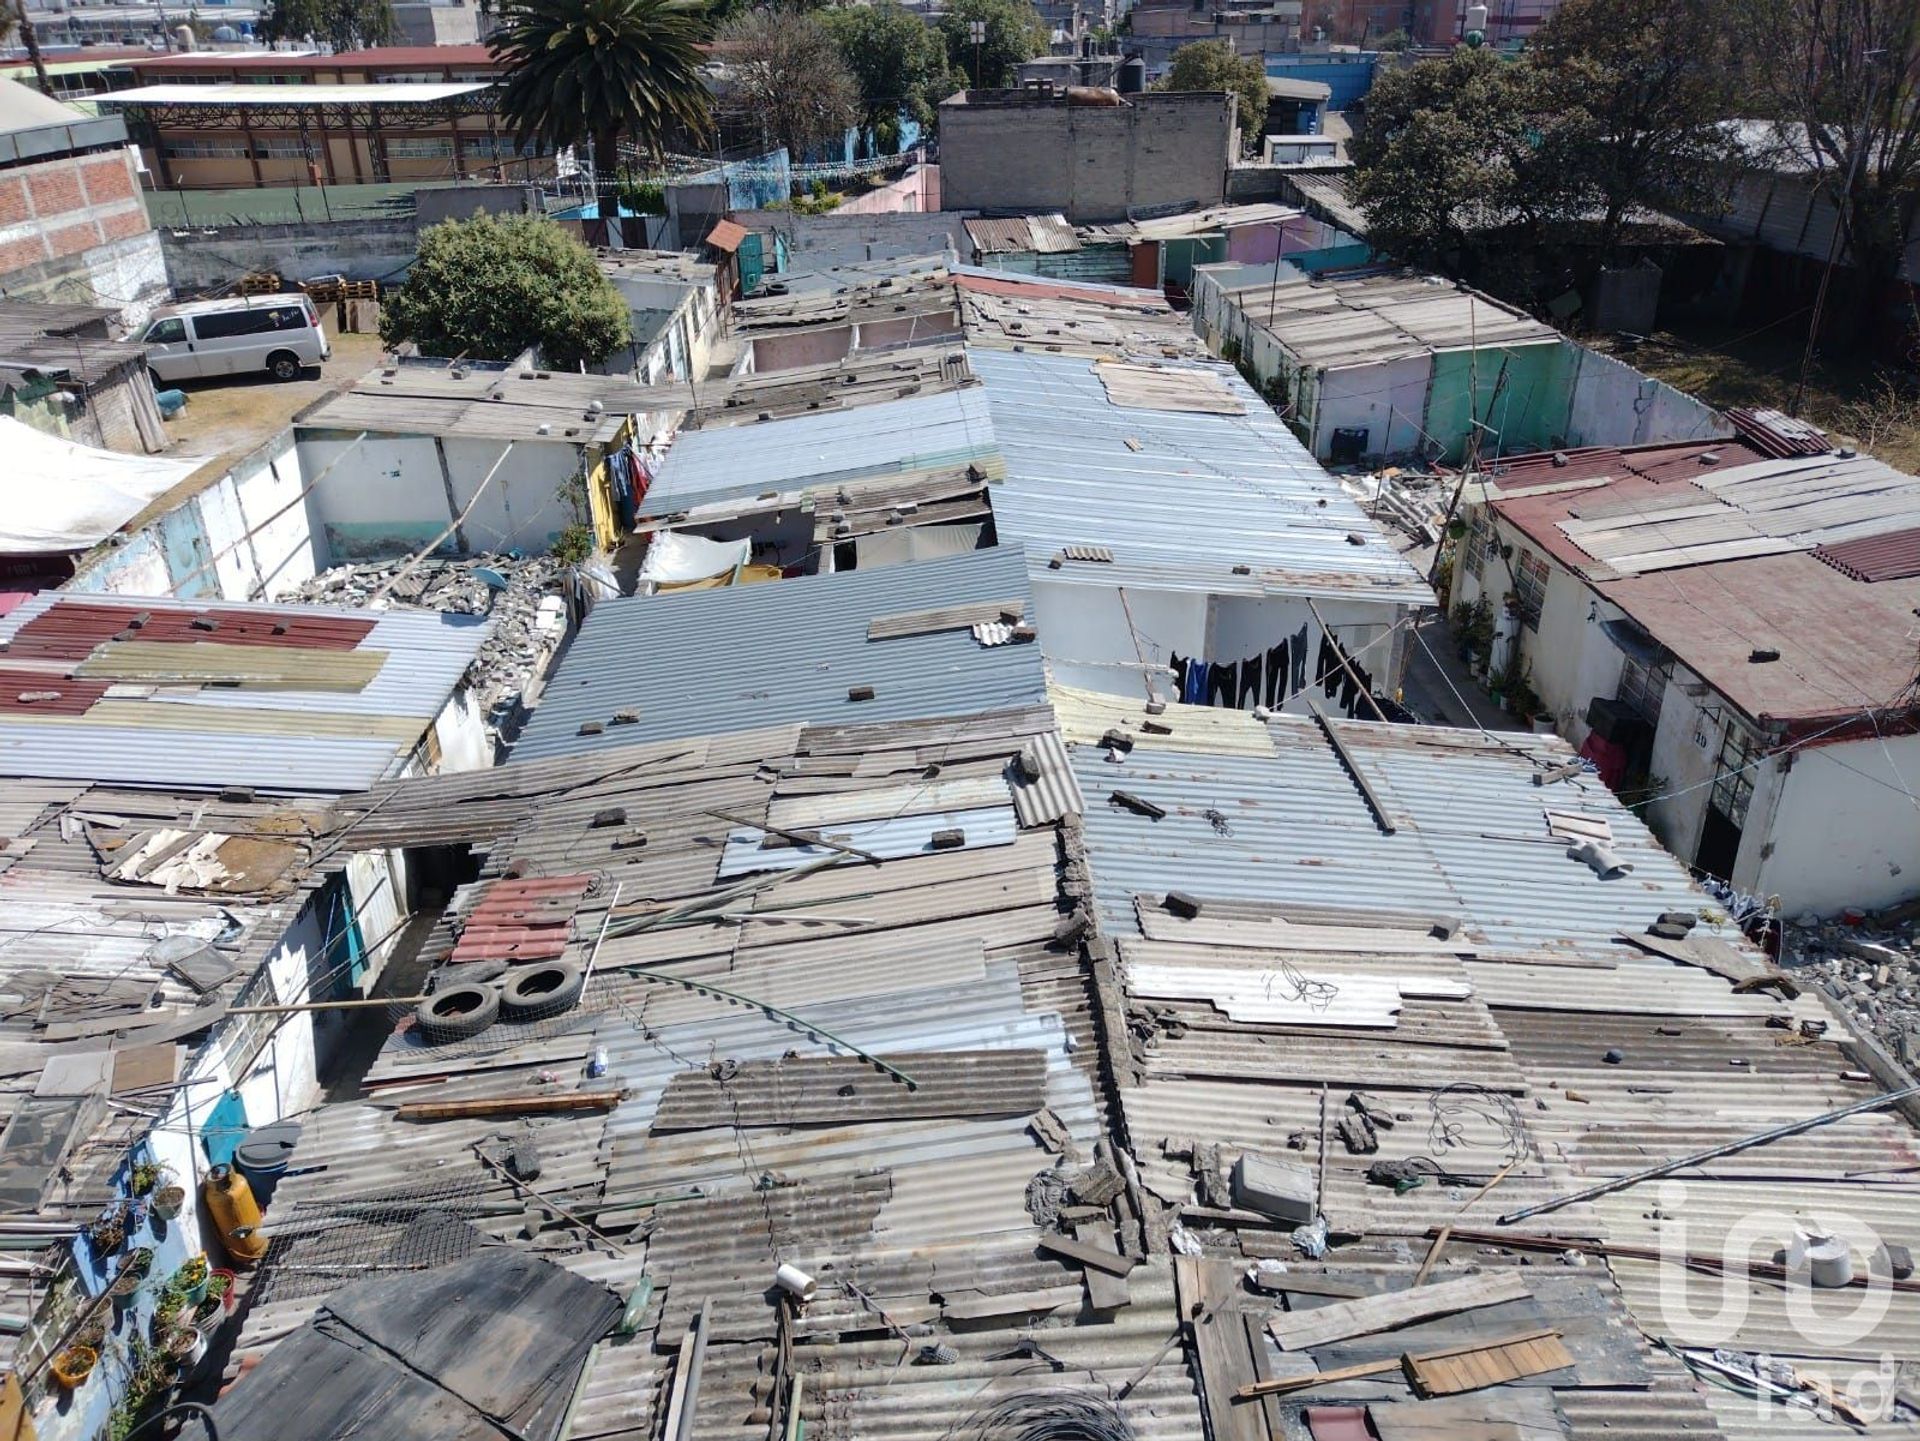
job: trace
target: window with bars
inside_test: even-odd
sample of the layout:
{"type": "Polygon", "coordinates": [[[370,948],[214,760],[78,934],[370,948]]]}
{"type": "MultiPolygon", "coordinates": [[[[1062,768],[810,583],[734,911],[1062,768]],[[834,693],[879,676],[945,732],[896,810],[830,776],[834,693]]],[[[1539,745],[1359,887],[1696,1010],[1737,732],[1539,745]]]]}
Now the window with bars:
{"type": "Polygon", "coordinates": [[[1616,698],[1628,703],[1652,726],[1657,726],[1665,689],[1671,676],[1672,664],[1670,660],[1651,664],[1627,655],[1624,660],[1616,698]]]}
{"type": "Polygon", "coordinates": [[[1759,753],[1755,738],[1737,722],[1729,721],[1724,734],[1711,792],[1711,803],[1736,826],[1744,826],[1753,789],[1754,763],[1759,753]]]}
{"type": "Polygon", "coordinates": [[[450,158],[453,153],[452,140],[408,139],[387,140],[386,153],[390,159],[439,159],[450,158]]]}
{"type": "Polygon", "coordinates": [[[1529,628],[1537,630],[1549,581],[1549,570],[1544,560],[1525,550],[1519,554],[1516,572],[1516,601],[1523,623],[1529,628]]]}
{"type": "Polygon", "coordinates": [[[162,145],[162,154],[169,159],[233,158],[244,159],[249,154],[244,144],[206,140],[181,140],[168,142],[162,145]]]}
{"type": "Polygon", "coordinates": [[[1462,546],[1461,561],[1463,572],[1472,575],[1477,579],[1482,576],[1491,537],[1491,529],[1483,512],[1476,512],[1470,521],[1462,546]]]}

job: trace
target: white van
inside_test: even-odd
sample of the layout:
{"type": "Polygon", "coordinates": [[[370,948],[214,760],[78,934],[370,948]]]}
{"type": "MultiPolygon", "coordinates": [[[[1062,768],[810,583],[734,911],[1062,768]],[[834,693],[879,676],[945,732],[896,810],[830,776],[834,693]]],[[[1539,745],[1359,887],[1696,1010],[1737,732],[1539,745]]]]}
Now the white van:
{"type": "Polygon", "coordinates": [[[156,312],[142,338],[150,370],[158,383],[266,371],[282,382],[298,379],[304,367],[318,365],[330,356],[330,346],[314,306],[305,294],[296,293],[244,296],[167,307],[156,312]]]}

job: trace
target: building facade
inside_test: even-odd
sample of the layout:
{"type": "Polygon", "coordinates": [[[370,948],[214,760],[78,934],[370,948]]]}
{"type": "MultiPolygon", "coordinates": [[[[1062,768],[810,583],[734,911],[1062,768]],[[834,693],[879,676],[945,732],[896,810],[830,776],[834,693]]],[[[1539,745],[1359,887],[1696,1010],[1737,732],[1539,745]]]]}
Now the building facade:
{"type": "Polygon", "coordinates": [[[1147,211],[1220,203],[1237,142],[1231,97],[1223,93],[1153,92],[1123,97],[1114,91],[1035,90],[962,91],[941,104],[942,204],[950,210],[1061,212],[1073,223],[1125,220],[1147,211]]]}
{"type": "Polygon", "coordinates": [[[1920,771],[1912,612],[1920,597],[1920,532],[1910,528],[1920,482],[1866,457],[1830,451],[1815,433],[1799,455],[1745,418],[1742,437],[1708,443],[1576,451],[1517,458],[1468,493],[1453,574],[1455,633],[1484,635],[1475,657],[1493,685],[1554,725],[1623,796],[1641,805],[1660,840],[1699,871],[1754,897],[1776,897],[1785,917],[1899,903],[1920,889],[1912,783],[1920,771]]]}
{"type": "Polygon", "coordinates": [[[536,178],[551,164],[516,144],[495,115],[493,95],[500,69],[483,44],[460,46],[402,47],[320,56],[277,53],[166,56],[135,64],[138,86],[102,98],[102,105],[126,117],[157,187],[207,189],[536,178]]]}

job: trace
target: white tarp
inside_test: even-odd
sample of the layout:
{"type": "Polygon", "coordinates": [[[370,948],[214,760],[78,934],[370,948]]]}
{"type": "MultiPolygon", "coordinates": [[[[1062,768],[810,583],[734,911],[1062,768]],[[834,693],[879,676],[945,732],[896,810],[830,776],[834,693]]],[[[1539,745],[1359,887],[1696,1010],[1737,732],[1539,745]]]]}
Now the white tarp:
{"type": "Polygon", "coordinates": [[[751,549],[749,540],[717,541],[694,535],[664,531],[654,534],[637,576],[641,591],[649,594],[656,585],[686,583],[731,573],[747,563],[751,549]]]}
{"type": "Polygon", "coordinates": [[[108,536],[205,463],[200,459],[174,460],[100,450],[44,433],[10,417],[0,416],[0,554],[23,554],[85,550],[108,536]]]}
{"type": "Polygon", "coordinates": [[[979,523],[908,527],[862,535],[855,538],[856,564],[858,569],[871,569],[968,553],[978,548],[984,525],[979,523]]]}

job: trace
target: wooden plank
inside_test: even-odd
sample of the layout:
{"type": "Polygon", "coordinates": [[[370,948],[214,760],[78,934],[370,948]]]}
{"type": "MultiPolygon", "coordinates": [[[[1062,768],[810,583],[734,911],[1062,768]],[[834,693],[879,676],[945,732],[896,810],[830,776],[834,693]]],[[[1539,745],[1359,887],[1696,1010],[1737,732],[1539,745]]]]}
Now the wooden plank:
{"type": "Polygon", "coordinates": [[[1200,1313],[1194,1324],[1195,1351],[1212,1441],[1268,1441],[1260,1408],[1236,1407],[1234,1401],[1245,1389],[1259,1383],[1242,1318],[1227,1307],[1240,1282],[1232,1263],[1175,1256],[1176,1285],[1182,1314],[1200,1313]]]}
{"type": "Polygon", "coordinates": [[[1547,1329],[1517,1335],[1488,1343],[1404,1358],[1404,1370],[1410,1382],[1422,1396],[1450,1395],[1573,1367],[1574,1359],[1555,1330],[1547,1329]]]}
{"type": "MultiPolygon", "coordinates": [[[[1113,1274],[1095,1267],[1082,1268],[1090,1308],[1101,1311],[1112,1311],[1130,1305],[1132,1300],[1128,1282],[1124,1274],[1113,1274]]],[[[1103,1219],[1079,1222],[1075,1227],[1075,1238],[1082,1244],[1096,1248],[1108,1255],[1118,1255],[1113,1225],[1103,1219]]]]}
{"type": "Polygon", "coordinates": [[[1234,1394],[1234,1399],[1241,1401],[1267,1396],[1281,1395],[1321,1385],[1327,1385],[1384,1374],[1402,1369],[1402,1359],[1390,1358],[1385,1360],[1362,1363],[1333,1370],[1312,1372],[1301,1375],[1259,1381],[1240,1387],[1234,1394]]]}
{"type": "Polygon", "coordinates": [[[869,641],[898,638],[956,630],[970,630],[974,624],[1003,620],[1010,615],[1016,623],[1024,618],[1024,601],[1016,597],[1003,600],[979,602],[928,609],[878,617],[870,621],[867,637],[869,641]]]}
{"type": "Polygon", "coordinates": [[[1138,1258],[1122,1255],[1114,1251],[1053,1234],[1043,1234],[1038,1243],[1041,1251],[1118,1276],[1126,1276],[1138,1263],[1138,1258]]]}
{"type": "Polygon", "coordinates": [[[1555,1411],[1551,1392],[1543,1389],[1510,1389],[1429,1400],[1398,1400],[1392,1405],[1373,1408],[1369,1416],[1381,1441],[1462,1441],[1470,1436],[1475,1441],[1535,1441],[1564,1434],[1564,1428],[1555,1411]]]}
{"type": "Polygon", "coordinates": [[[1282,1350],[1297,1350],[1387,1330],[1436,1317],[1528,1298],[1532,1294],[1520,1276],[1512,1272],[1490,1272],[1404,1291],[1390,1292],[1302,1312],[1275,1316],[1269,1320],[1269,1331],[1282,1350]]]}
{"type": "Polygon", "coordinates": [[[947,1300],[942,1312],[949,1320],[970,1320],[1029,1314],[1044,1314],[1081,1301],[1082,1286],[1075,1285],[996,1295],[968,1296],[947,1300]]]}

